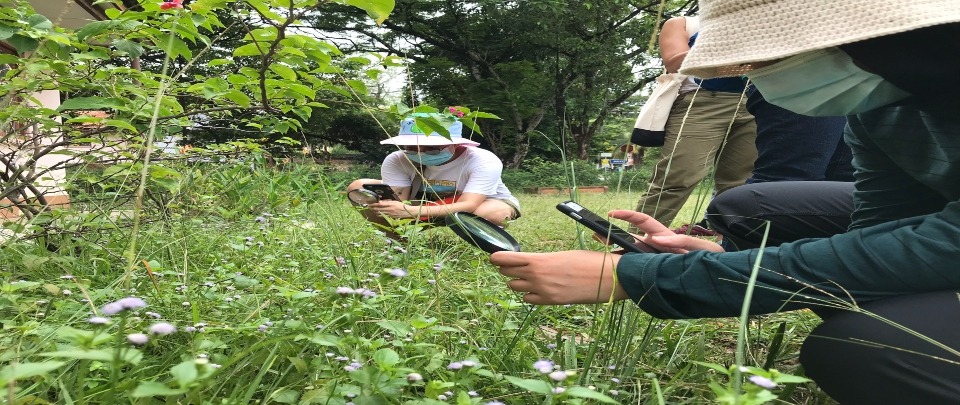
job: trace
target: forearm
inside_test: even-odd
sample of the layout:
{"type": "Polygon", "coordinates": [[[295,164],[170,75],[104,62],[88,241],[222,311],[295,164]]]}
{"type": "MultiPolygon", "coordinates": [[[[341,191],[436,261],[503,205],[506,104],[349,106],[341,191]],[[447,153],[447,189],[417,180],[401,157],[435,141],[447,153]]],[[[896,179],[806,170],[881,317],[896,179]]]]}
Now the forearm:
{"type": "Polygon", "coordinates": [[[739,315],[752,269],[758,254],[762,254],[750,310],[753,315],[791,309],[844,305],[848,302],[862,303],[883,298],[919,292],[955,289],[960,288],[960,271],[956,271],[955,260],[958,256],[955,240],[960,231],[960,203],[951,203],[942,213],[885,223],[825,239],[807,239],[773,248],[729,253],[698,252],[682,255],[628,254],[619,262],[618,275],[625,289],[641,308],[656,316],[666,318],[722,317],[739,315]]]}

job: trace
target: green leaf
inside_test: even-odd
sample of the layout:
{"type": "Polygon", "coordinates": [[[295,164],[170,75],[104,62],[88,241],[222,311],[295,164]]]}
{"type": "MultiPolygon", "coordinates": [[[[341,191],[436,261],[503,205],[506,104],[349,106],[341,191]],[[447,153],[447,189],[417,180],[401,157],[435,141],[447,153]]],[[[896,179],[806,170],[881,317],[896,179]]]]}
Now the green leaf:
{"type": "Polygon", "coordinates": [[[138,129],[127,121],[119,120],[107,120],[103,123],[108,126],[121,129],[125,129],[135,133],[139,133],[138,129]]]}
{"type": "Polygon", "coordinates": [[[234,50],[233,56],[237,57],[250,56],[262,56],[265,50],[263,44],[251,43],[239,47],[234,50]]]}
{"type": "Polygon", "coordinates": [[[33,28],[40,30],[49,30],[53,28],[52,22],[44,16],[40,14],[32,14],[26,20],[29,25],[33,28]]]}
{"type": "Polygon", "coordinates": [[[14,27],[2,24],[0,24],[0,40],[5,40],[10,38],[21,30],[17,27],[14,27]]]}
{"type": "Polygon", "coordinates": [[[26,363],[10,364],[0,369],[0,386],[6,386],[13,381],[44,375],[66,364],[67,362],[53,361],[51,362],[26,363]]]}
{"type": "Polygon", "coordinates": [[[366,84],[362,81],[358,80],[347,80],[347,84],[355,91],[360,94],[363,95],[367,94],[367,88],[366,84]]]}
{"type": "Polygon", "coordinates": [[[412,329],[408,324],[397,321],[387,320],[389,321],[383,321],[377,322],[377,325],[392,332],[396,336],[405,336],[410,333],[412,333],[412,329]]]}
{"type": "Polygon", "coordinates": [[[296,80],[297,76],[296,72],[292,69],[286,66],[279,64],[274,63],[270,65],[270,70],[272,71],[281,77],[288,80],[296,80]]]}
{"type": "Polygon", "coordinates": [[[233,90],[223,95],[224,97],[233,102],[239,106],[244,107],[249,107],[251,102],[250,97],[238,90],[233,90]]]}
{"type": "Polygon", "coordinates": [[[388,348],[384,348],[377,351],[373,357],[374,361],[384,369],[390,368],[400,362],[400,356],[393,350],[388,348]]]}
{"type": "Polygon", "coordinates": [[[170,373],[175,379],[181,388],[185,388],[198,379],[199,374],[197,368],[196,360],[191,359],[183,362],[171,368],[170,373]]]}
{"type": "Polygon", "coordinates": [[[26,270],[33,272],[39,270],[42,265],[52,258],[45,256],[40,256],[29,254],[24,254],[22,258],[22,263],[26,270]]]}
{"type": "Polygon", "coordinates": [[[37,49],[39,42],[38,40],[25,36],[16,34],[7,40],[16,50],[19,54],[23,54],[37,49]]]}
{"type": "Polygon", "coordinates": [[[15,55],[5,54],[0,54],[0,64],[17,64],[21,62],[21,58],[15,55]]]}
{"type": "Polygon", "coordinates": [[[580,398],[584,398],[591,399],[601,402],[606,403],[617,404],[618,402],[606,395],[602,393],[583,387],[570,387],[563,393],[569,396],[580,398]]]}
{"type": "Polygon", "coordinates": [[[395,0],[337,0],[338,3],[344,4],[356,7],[363,10],[379,24],[382,24],[387,18],[394,8],[395,4],[395,0]]]}
{"type": "Polygon", "coordinates": [[[124,53],[130,57],[135,58],[141,56],[144,52],[144,48],[139,43],[132,41],[124,39],[118,39],[113,42],[113,46],[120,52],[124,53]]]}
{"type": "Polygon", "coordinates": [[[513,385],[528,391],[546,395],[552,393],[553,386],[542,380],[524,379],[511,376],[504,376],[505,379],[513,385]]]}
{"type": "Polygon", "coordinates": [[[158,396],[167,396],[183,394],[189,390],[185,389],[179,389],[171,388],[162,383],[154,381],[147,382],[144,382],[137,386],[131,394],[132,397],[136,398],[140,398],[158,396]]]}
{"type": "Polygon", "coordinates": [[[280,389],[271,394],[270,398],[274,401],[279,403],[292,404],[296,403],[299,397],[299,393],[297,391],[289,389],[280,389]]]}

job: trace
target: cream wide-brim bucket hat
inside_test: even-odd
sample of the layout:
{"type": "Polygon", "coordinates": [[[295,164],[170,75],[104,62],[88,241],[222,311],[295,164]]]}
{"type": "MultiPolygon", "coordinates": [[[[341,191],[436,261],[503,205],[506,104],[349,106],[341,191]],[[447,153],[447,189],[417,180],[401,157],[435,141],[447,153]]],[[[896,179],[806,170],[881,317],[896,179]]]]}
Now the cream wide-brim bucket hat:
{"type": "MultiPolygon", "coordinates": [[[[686,56],[680,69],[681,73],[701,78],[709,78],[741,75],[753,69],[752,63],[776,60],[802,53],[942,24],[960,22],[960,0],[700,0],[700,29],[696,42],[686,56]]],[[[957,38],[944,38],[945,43],[956,43],[957,38]]]]}

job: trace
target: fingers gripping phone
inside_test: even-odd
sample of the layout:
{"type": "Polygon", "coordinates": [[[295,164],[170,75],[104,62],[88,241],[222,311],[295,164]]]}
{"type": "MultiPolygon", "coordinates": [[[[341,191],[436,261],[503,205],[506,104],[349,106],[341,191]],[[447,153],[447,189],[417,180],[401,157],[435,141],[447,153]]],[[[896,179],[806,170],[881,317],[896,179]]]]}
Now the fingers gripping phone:
{"type": "Polygon", "coordinates": [[[395,193],[391,186],[384,184],[364,184],[363,188],[371,191],[375,193],[379,198],[379,200],[391,200],[400,201],[399,197],[395,193]]]}
{"type": "Polygon", "coordinates": [[[606,237],[608,241],[630,252],[639,253],[648,253],[637,246],[635,238],[627,231],[612,224],[598,215],[592,212],[573,201],[567,201],[556,205],[557,209],[596,233],[606,237]]]}

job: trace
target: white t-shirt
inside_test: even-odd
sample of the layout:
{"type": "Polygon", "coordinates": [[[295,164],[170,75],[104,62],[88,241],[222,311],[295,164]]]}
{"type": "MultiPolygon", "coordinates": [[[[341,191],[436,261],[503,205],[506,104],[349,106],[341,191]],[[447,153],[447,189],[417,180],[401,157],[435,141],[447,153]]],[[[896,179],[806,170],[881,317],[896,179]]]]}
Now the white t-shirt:
{"type": "MultiPolygon", "coordinates": [[[[519,202],[510,192],[501,179],[503,165],[500,159],[492,152],[475,147],[466,147],[463,153],[455,159],[440,166],[423,166],[424,176],[430,190],[440,198],[447,198],[459,193],[471,193],[482,194],[491,199],[507,200],[519,207],[519,202]]],[[[404,155],[404,151],[396,151],[386,157],[381,168],[381,178],[383,183],[395,187],[412,187],[414,176],[417,176],[417,168],[404,155]]],[[[413,190],[412,196],[425,189],[421,181],[417,181],[419,190],[413,190]]]]}

